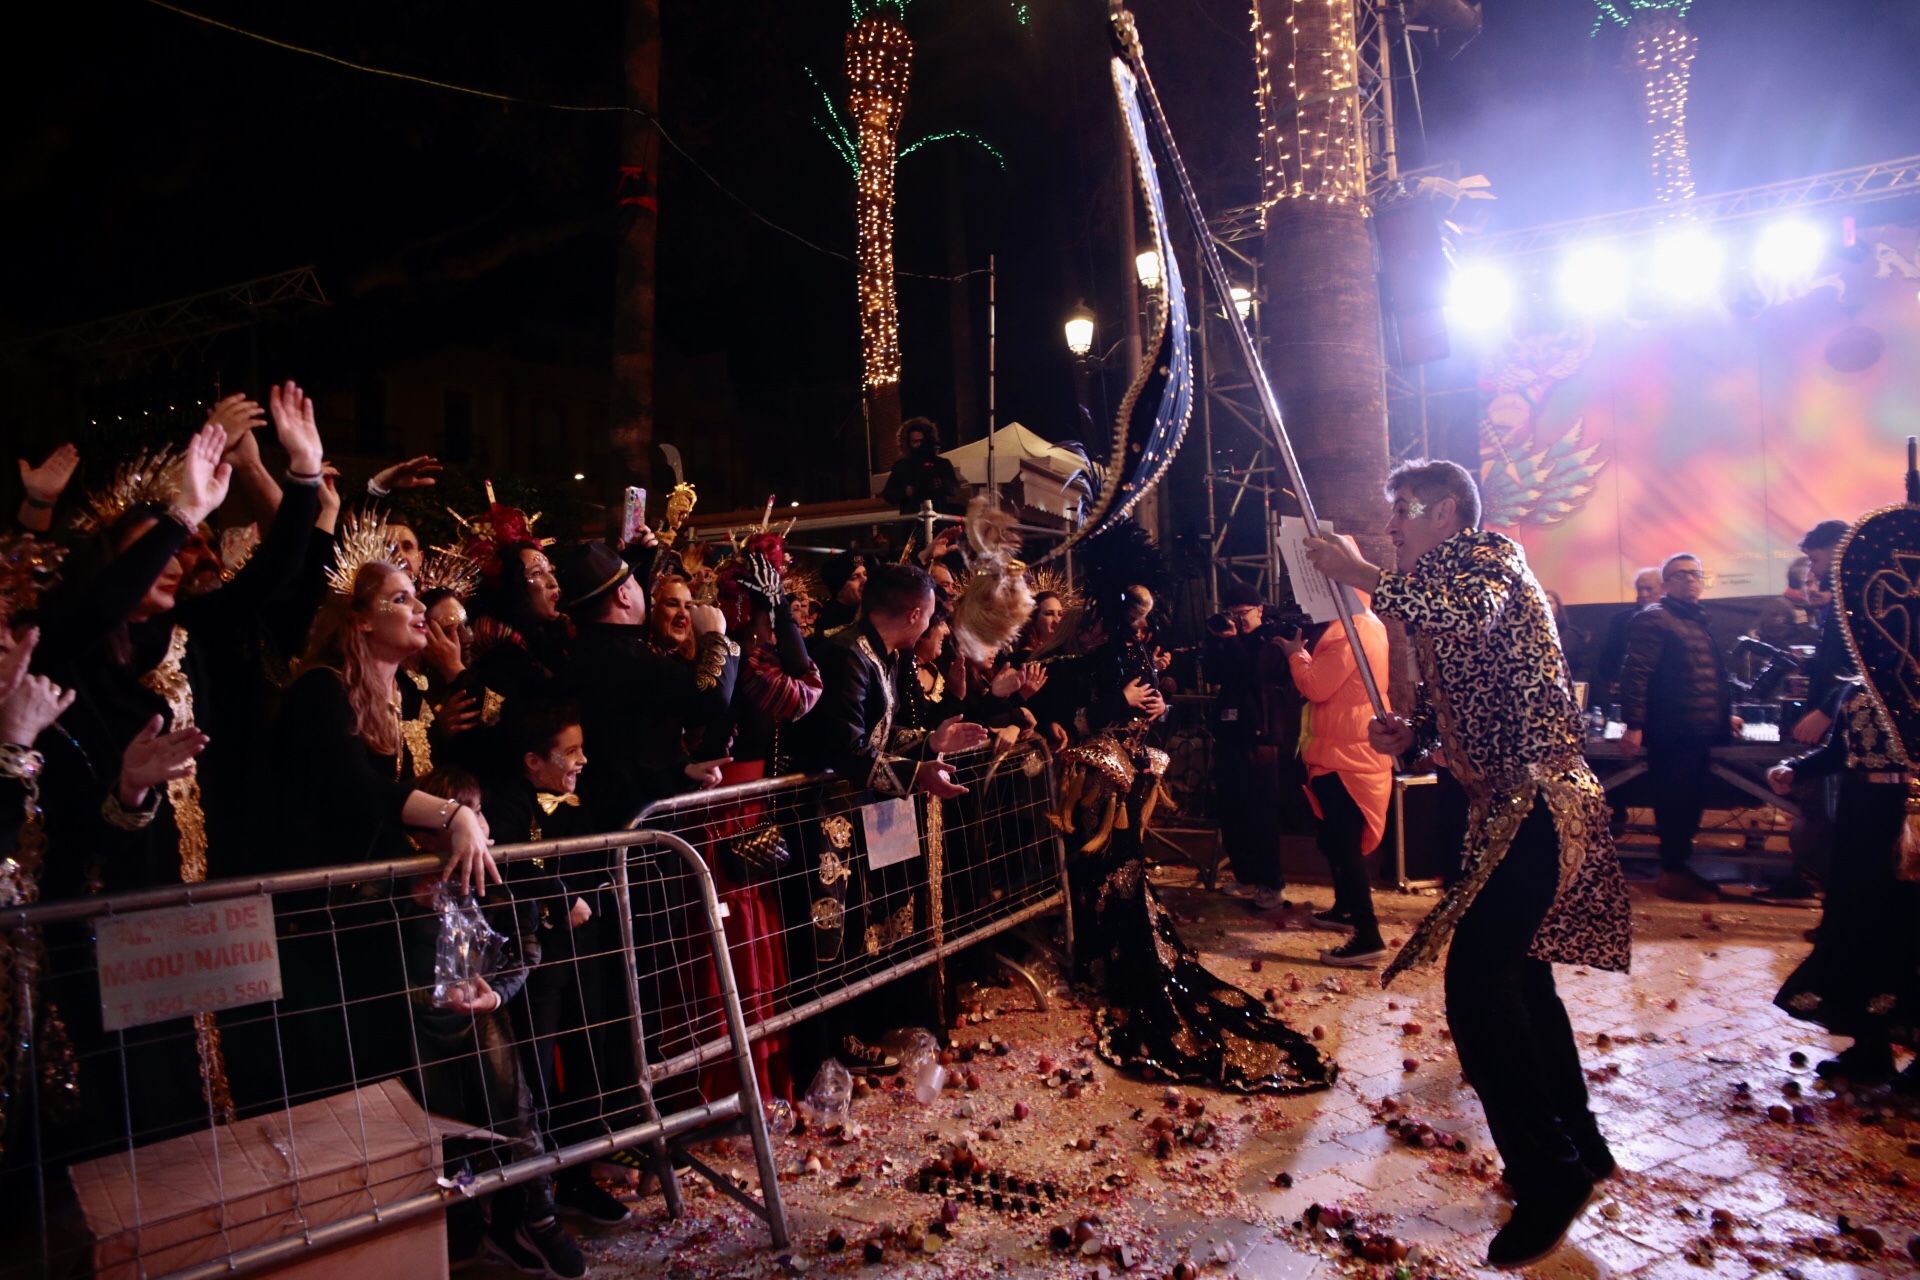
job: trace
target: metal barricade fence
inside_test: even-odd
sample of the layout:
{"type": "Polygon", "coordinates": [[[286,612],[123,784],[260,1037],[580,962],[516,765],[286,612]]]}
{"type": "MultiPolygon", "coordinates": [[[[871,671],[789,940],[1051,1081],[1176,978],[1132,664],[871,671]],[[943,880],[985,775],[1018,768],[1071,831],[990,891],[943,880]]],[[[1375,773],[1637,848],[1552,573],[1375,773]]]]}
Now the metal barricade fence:
{"type": "Polygon", "coordinates": [[[1053,775],[1044,751],[1025,743],[998,757],[983,749],[951,761],[966,796],[867,805],[831,776],[786,777],[676,797],[643,810],[629,831],[496,848],[506,882],[477,904],[488,928],[450,928],[431,895],[441,867],[436,856],[171,886],[0,912],[20,1039],[0,1061],[5,1107],[0,1116],[0,1277],[85,1271],[131,1276],[244,1274],[357,1242],[394,1241],[416,1225],[442,1250],[439,1210],[455,1231],[475,1228],[483,1196],[495,1221],[545,1212],[556,1173],[637,1149],[676,1215],[682,1210],[671,1164],[686,1163],[767,1220],[776,1246],[788,1239],[760,1095],[793,1091],[782,1041],[795,1027],[1066,904],[1065,850],[1050,821],[1053,775]],[[684,1150],[686,1140],[743,1131],[751,1142],[762,1183],[758,1200],[684,1150]],[[436,969],[449,940],[484,953],[485,982],[463,983],[436,969]]]}
{"type": "MultiPolygon", "coordinates": [[[[648,805],[634,824],[677,833],[701,850],[719,883],[732,958],[756,1058],[776,1090],[786,1084],[786,1031],[920,970],[936,968],[936,987],[947,959],[1067,903],[1065,849],[1050,818],[1054,792],[1051,762],[1044,750],[1028,741],[999,756],[985,748],[949,760],[967,794],[944,801],[922,796],[874,805],[831,775],[794,775],[677,796],[648,805]]],[[[636,865],[633,887],[636,933],[651,940],[658,1036],[650,1046],[649,1074],[656,1083],[685,1076],[727,1055],[725,1027],[711,992],[685,978],[704,972],[705,938],[685,908],[691,899],[676,865],[636,865]]],[[[941,1015],[929,1001],[914,1002],[912,1021],[938,1026],[941,1015]]],[[[840,1037],[822,1025],[814,1036],[817,1050],[837,1054],[840,1037]]],[[[878,1024],[870,1016],[844,1025],[868,1033],[878,1024]]],[[[1065,913],[1065,946],[1071,953],[1071,913],[1065,913]]]]}
{"type": "Polygon", "coordinates": [[[435,856],[183,885],[30,906],[0,914],[20,1038],[6,1056],[6,1126],[0,1133],[0,1275],[231,1276],[296,1262],[348,1244],[390,1251],[354,1262],[381,1275],[444,1264],[448,1230],[479,1236],[482,1197],[498,1230],[551,1215],[553,1176],[634,1149],[659,1181],[671,1212],[682,1211],[667,1144],[692,1134],[745,1130],[759,1166],[760,1200],[723,1178],[716,1184],[766,1219],[776,1246],[789,1238],[737,989],[724,951],[720,899],[697,851],[672,832],[632,830],[495,849],[505,879],[470,913],[442,914],[433,897],[442,862],[435,856]],[[669,866],[687,892],[686,929],[707,932],[704,962],[733,1067],[707,1097],[658,1106],[643,1048],[658,1024],[644,999],[628,868],[669,866]]]}

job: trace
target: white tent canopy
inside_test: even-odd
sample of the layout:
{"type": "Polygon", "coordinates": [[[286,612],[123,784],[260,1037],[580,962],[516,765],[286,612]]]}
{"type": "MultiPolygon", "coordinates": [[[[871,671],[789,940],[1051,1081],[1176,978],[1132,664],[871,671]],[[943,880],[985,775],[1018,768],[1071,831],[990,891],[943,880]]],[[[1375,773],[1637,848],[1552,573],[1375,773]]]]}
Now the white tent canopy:
{"type": "MultiPolygon", "coordinates": [[[[1063,517],[1086,501],[1091,491],[1085,473],[1087,463],[1079,453],[1055,445],[1019,423],[1009,423],[993,433],[993,478],[998,487],[1018,484],[1022,504],[1063,517]]],[[[988,442],[984,437],[944,453],[965,483],[979,487],[987,483],[988,442]]],[[[874,477],[874,493],[885,487],[886,474],[874,477]]]]}

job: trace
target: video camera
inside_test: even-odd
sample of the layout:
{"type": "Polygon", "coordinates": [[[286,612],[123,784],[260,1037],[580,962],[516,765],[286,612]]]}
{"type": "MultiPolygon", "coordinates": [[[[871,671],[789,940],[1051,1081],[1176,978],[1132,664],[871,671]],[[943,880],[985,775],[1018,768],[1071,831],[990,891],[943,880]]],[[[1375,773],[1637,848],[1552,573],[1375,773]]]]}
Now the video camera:
{"type": "MultiPolygon", "coordinates": [[[[1264,640],[1298,635],[1314,624],[1310,616],[1296,605],[1281,605],[1267,604],[1262,606],[1263,621],[1252,634],[1264,640]]],[[[1207,621],[1208,632],[1219,637],[1234,634],[1234,626],[1229,613],[1223,611],[1211,616],[1207,621]]]]}

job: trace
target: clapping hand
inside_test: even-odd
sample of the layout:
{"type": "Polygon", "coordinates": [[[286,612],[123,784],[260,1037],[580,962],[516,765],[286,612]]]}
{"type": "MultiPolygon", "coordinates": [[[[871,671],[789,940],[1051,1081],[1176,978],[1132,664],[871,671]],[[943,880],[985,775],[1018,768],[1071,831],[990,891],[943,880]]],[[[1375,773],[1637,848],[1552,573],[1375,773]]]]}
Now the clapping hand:
{"type": "Polygon", "coordinates": [[[288,452],[290,472],[313,477],[321,472],[323,452],[312,401],[295,382],[290,381],[271,387],[269,399],[273,421],[281,445],[288,452]]]}
{"type": "Polygon", "coordinates": [[[262,406],[243,393],[235,393],[218,400],[210,411],[206,420],[208,424],[219,426],[223,432],[223,456],[252,439],[252,433],[266,424],[267,414],[262,406]]]}
{"type": "Polygon", "coordinates": [[[149,789],[194,773],[196,758],[209,742],[208,734],[194,727],[162,733],[163,719],[155,714],[124,749],[117,789],[122,807],[134,810],[144,805],[149,789]]]}
{"type": "Polygon", "coordinates": [[[1021,670],[1009,663],[996,671],[991,679],[989,687],[991,694],[996,698],[1004,698],[1011,697],[1020,690],[1023,682],[1021,670]]]}
{"type": "Polygon", "coordinates": [[[928,735],[928,745],[937,754],[968,751],[983,745],[988,740],[988,731],[981,725],[968,722],[956,715],[946,720],[928,735]]]}
{"type": "Polygon", "coordinates": [[[443,467],[432,455],[421,455],[387,467],[376,473],[369,482],[370,488],[383,492],[405,489],[431,487],[437,484],[437,474],[443,467]]]}
{"type": "Polygon", "coordinates": [[[191,438],[182,457],[180,486],[175,501],[175,513],[191,527],[197,527],[225,500],[232,477],[232,467],[221,460],[224,449],[224,433],[217,424],[209,423],[191,438]]]}
{"type": "Polygon", "coordinates": [[[35,505],[49,507],[55,503],[71,481],[79,463],[80,456],[76,446],[71,443],[65,443],[56,448],[38,467],[30,467],[25,459],[18,459],[20,478],[28,500],[35,505]]]}
{"type": "Polygon", "coordinates": [[[12,647],[0,656],[0,744],[27,747],[73,703],[76,692],[65,689],[43,676],[28,674],[27,666],[38,639],[37,629],[30,629],[14,640],[12,647]]]}
{"type": "Polygon", "coordinates": [[[39,634],[38,627],[28,627],[17,633],[11,632],[0,626],[0,701],[11,696],[25,678],[33,651],[37,645],[39,634]]]}

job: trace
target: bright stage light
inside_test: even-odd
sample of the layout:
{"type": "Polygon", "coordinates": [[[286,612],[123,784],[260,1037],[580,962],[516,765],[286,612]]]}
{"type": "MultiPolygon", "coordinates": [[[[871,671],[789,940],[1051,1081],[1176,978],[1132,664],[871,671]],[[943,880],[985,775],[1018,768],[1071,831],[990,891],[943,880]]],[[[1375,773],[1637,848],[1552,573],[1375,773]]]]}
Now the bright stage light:
{"type": "Polygon", "coordinates": [[[1489,263],[1468,262],[1456,270],[1449,285],[1447,309],[1450,317],[1463,328],[1471,330],[1491,330],[1505,323],[1509,318],[1514,300],[1514,285],[1506,273],[1489,263]]]}
{"type": "Polygon", "coordinates": [[[1624,308],[1628,293],[1629,278],[1626,263],[1618,251],[1602,246],[1585,246],[1574,251],[1561,266],[1558,276],[1558,289],[1564,304],[1575,311],[1590,315],[1619,311],[1624,308]]]}
{"type": "Polygon", "coordinates": [[[1793,219],[1770,224],[1761,231],[1754,244],[1752,266],[1754,274],[1769,280],[1790,282],[1809,280],[1823,261],[1827,246],[1825,235],[1816,225],[1803,220],[1793,219]]]}
{"type": "Polygon", "coordinates": [[[1702,231],[1689,228],[1672,233],[1655,243],[1652,261],[1652,281],[1659,289],[1673,300],[1683,303],[1700,303],[1710,300],[1717,293],[1721,278],[1724,254],[1719,244],[1702,231]]]}

